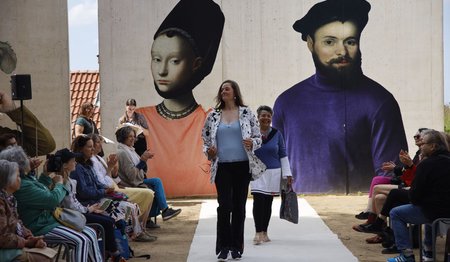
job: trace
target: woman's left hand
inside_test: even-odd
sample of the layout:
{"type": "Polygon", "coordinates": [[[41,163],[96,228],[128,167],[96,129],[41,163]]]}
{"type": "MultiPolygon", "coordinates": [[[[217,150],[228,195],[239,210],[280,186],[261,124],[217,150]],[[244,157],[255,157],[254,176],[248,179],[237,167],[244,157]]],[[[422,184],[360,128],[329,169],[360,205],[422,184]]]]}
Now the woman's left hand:
{"type": "Polygon", "coordinates": [[[244,148],[248,151],[251,151],[253,147],[253,142],[251,138],[248,138],[243,140],[243,144],[244,148]]]}
{"type": "Polygon", "coordinates": [[[287,179],[287,186],[290,187],[292,186],[293,180],[292,176],[288,176],[287,179]]]}

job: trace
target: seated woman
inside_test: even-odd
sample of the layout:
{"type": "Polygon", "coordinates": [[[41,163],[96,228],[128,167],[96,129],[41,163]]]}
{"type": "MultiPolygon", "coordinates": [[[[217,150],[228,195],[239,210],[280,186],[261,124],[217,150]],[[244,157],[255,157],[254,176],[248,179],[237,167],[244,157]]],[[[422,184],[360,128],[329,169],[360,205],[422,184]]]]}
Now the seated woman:
{"type": "Polygon", "coordinates": [[[129,197],[128,199],[130,202],[138,204],[141,211],[141,215],[139,217],[140,222],[142,227],[145,227],[145,223],[148,219],[154,196],[153,190],[146,188],[130,188],[132,187],[119,188],[115,181],[120,181],[120,178],[118,176],[118,164],[117,155],[113,154],[109,155],[107,162],[98,154],[103,151],[102,144],[103,138],[96,134],[92,134],[91,137],[94,143],[94,154],[91,158],[93,165],[94,172],[97,176],[97,178],[101,184],[102,184],[106,187],[113,187],[116,191],[124,193],[129,197]]]}
{"type": "Polygon", "coordinates": [[[146,150],[140,157],[135,151],[133,147],[136,136],[135,132],[129,125],[116,130],[116,139],[119,143],[117,153],[119,164],[119,176],[121,180],[120,185],[127,187],[147,187],[151,189],[155,192],[155,196],[150,214],[151,217],[156,216],[162,211],[162,217],[164,221],[172,218],[178,215],[181,211],[181,209],[171,209],[167,204],[163,185],[159,178],[146,178],[146,161],[154,156],[149,150],[146,150]]]}
{"type": "Polygon", "coordinates": [[[372,180],[369,191],[369,196],[366,210],[354,216],[358,219],[368,220],[365,224],[372,223],[376,217],[376,215],[381,209],[389,191],[392,189],[398,188],[398,183],[393,183],[394,181],[403,182],[408,186],[411,184],[415,171],[416,166],[419,162],[421,139],[423,132],[430,130],[427,128],[419,128],[414,136],[415,144],[419,149],[412,160],[406,151],[401,150],[399,157],[401,164],[397,165],[391,161],[383,163],[382,168],[386,173],[396,175],[393,177],[388,175],[386,176],[375,176],[372,180]]]}
{"type": "MultiPolygon", "coordinates": [[[[53,158],[56,163],[48,162],[47,167],[51,166],[60,167],[60,170],[56,172],[63,177],[63,182],[68,192],[68,193],[64,198],[61,204],[62,207],[77,210],[85,215],[87,223],[96,223],[101,224],[105,231],[105,249],[107,252],[107,257],[111,257],[113,262],[125,261],[120,255],[114,236],[114,229],[115,221],[111,217],[100,214],[104,211],[97,204],[86,207],[79,202],[76,197],[76,180],[70,178],[69,174],[75,170],[76,163],[75,158],[76,154],[72,153],[69,149],[65,148],[57,151],[55,154],[55,158],[53,158]]],[[[43,171],[47,173],[47,170],[43,171]]]]}
{"type": "Polygon", "coordinates": [[[94,146],[93,141],[88,135],[80,135],[73,140],[72,147],[72,151],[75,153],[81,153],[76,158],[77,165],[70,175],[71,178],[77,180],[77,186],[76,190],[78,200],[84,205],[90,205],[103,202],[108,199],[113,199],[110,205],[105,211],[116,220],[116,222],[122,219],[132,226],[131,239],[138,241],[146,242],[155,241],[154,237],[148,236],[140,224],[139,219],[140,210],[138,205],[124,200],[117,200],[115,196],[117,193],[113,187],[107,187],[99,182],[93,168],[91,159],[94,153],[94,146]]]}
{"type": "Polygon", "coordinates": [[[14,260],[15,259],[19,261],[53,261],[51,254],[56,255],[56,252],[47,248],[42,236],[38,237],[33,236],[32,232],[24,226],[17,213],[16,205],[16,201],[13,195],[20,187],[20,178],[19,169],[17,163],[6,161],[8,160],[0,160],[0,233],[0,257],[6,261],[14,260]],[[46,253],[49,253],[50,257],[45,256],[41,254],[24,250],[25,246],[27,248],[37,248],[46,253]]]}
{"type": "MultiPolygon", "coordinates": [[[[450,156],[449,147],[446,135],[437,131],[433,130],[424,133],[422,138],[421,153],[423,159],[417,167],[416,175],[409,191],[409,198],[411,203],[393,208],[390,212],[391,222],[395,237],[395,242],[400,253],[399,257],[389,258],[387,262],[403,261],[407,262],[411,261],[415,261],[413,250],[413,244],[411,240],[408,228],[408,224],[413,224],[418,225],[431,223],[438,218],[446,218],[450,217],[450,156]]],[[[431,261],[433,256],[431,251],[432,241],[431,226],[425,226],[424,251],[424,255],[427,261],[431,261]]]]}
{"type": "Polygon", "coordinates": [[[131,98],[126,100],[125,113],[119,118],[118,125],[120,127],[124,126],[124,124],[130,124],[140,128],[142,131],[142,133],[138,135],[135,141],[134,147],[136,152],[139,156],[147,150],[147,145],[145,137],[149,136],[148,125],[144,116],[141,114],[136,112],[136,108],[137,104],[135,99],[131,98]]]}
{"type": "Polygon", "coordinates": [[[0,159],[4,159],[18,164],[21,178],[21,188],[14,193],[15,198],[17,199],[19,216],[27,228],[31,230],[34,235],[39,236],[44,235],[44,240],[48,243],[65,243],[73,249],[72,256],[72,261],[103,261],[97,239],[96,233],[92,228],[86,227],[80,232],[61,225],[52,215],[54,210],[61,202],[68,192],[64,186],[62,176],[56,175],[52,178],[45,174],[43,174],[37,179],[30,170],[29,160],[22,148],[18,146],[14,146],[6,149],[0,152],[0,159]],[[53,182],[54,186],[51,190],[48,186],[53,182]]]}

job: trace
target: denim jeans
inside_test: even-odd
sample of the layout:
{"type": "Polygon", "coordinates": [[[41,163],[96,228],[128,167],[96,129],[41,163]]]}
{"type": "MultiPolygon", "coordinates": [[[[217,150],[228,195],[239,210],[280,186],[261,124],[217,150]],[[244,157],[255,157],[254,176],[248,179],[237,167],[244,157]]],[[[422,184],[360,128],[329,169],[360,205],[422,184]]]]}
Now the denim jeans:
{"type": "MultiPolygon", "coordinates": [[[[390,211],[390,215],[392,226],[394,233],[396,245],[399,250],[409,249],[413,248],[411,241],[407,224],[408,223],[419,225],[432,223],[432,221],[425,217],[421,207],[416,205],[410,204],[399,206],[394,208],[390,211]]],[[[424,245],[431,248],[432,241],[431,228],[428,224],[425,228],[425,234],[424,245]]]]}
{"type": "Polygon", "coordinates": [[[164,188],[160,179],[161,178],[145,178],[144,181],[148,188],[152,189],[154,192],[154,200],[150,211],[149,216],[152,217],[159,215],[161,210],[165,210],[168,206],[166,200],[164,188]]]}

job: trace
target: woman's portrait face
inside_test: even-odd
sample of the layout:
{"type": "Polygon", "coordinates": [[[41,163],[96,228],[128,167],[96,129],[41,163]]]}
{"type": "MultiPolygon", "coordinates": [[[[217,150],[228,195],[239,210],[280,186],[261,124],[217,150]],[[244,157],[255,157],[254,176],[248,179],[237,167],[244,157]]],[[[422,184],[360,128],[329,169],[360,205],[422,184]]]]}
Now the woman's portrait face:
{"type": "Polygon", "coordinates": [[[260,124],[261,127],[269,127],[271,125],[272,119],[272,114],[269,112],[265,110],[262,110],[258,116],[258,120],[260,124]]]}
{"type": "Polygon", "coordinates": [[[85,159],[88,159],[92,157],[94,153],[94,144],[92,139],[91,139],[87,141],[86,145],[82,148],[82,152],[85,159]]]}
{"type": "Polygon", "coordinates": [[[169,37],[164,34],[162,34],[155,39],[151,51],[151,69],[154,80],[157,87],[161,93],[178,93],[186,84],[191,78],[195,72],[200,66],[201,62],[201,58],[195,56],[193,49],[185,39],[176,35],[169,37]]]}
{"type": "Polygon", "coordinates": [[[130,147],[132,147],[133,146],[135,142],[136,136],[134,131],[130,131],[125,139],[124,144],[130,147]]]}

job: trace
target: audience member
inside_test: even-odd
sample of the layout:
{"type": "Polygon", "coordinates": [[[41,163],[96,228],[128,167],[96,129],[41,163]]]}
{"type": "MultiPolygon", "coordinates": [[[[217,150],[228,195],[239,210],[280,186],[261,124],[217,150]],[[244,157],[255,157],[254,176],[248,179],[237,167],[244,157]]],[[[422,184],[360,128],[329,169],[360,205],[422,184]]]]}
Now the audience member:
{"type": "Polygon", "coordinates": [[[88,223],[96,223],[101,224],[105,231],[105,249],[107,253],[107,257],[111,257],[113,262],[118,262],[122,259],[116,243],[114,235],[115,221],[114,219],[108,216],[102,215],[103,211],[98,204],[87,206],[81,204],[76,197],[77,194],[76,189],[77,181],[69,177],[70,173],[75,170],[76,163],[75,158],[77,155],[66,148],[59,150],[55,153],[54,163],[49,164],[51,160],[47,163],[46,168],[52,165],[61,169],[55,172],[63,177],[63,183],[69,193],[64,198],[61,204],[62,207],[76,210],[84,214],[88,223]]]}
{"type": "Polygon", "coordinates": [[[0,135],[0,151],[1,151],[9,146],[16,146],[17,144],[16,136],[12,133],[4,133],[0,135]]]}
{"type": "Polygon", "coordinates": [[[84,205],[91,205],[99,203],[105,204],[104,203],[106,199],[111,199],[109,207],[105,210],[108,215],[115,219],[116,223],[123,218],[132,229],[131,235],[133,240],[144,242],[154,241],[156,238],[148,236],[139,221],[140,210],[136,203],[127,202],[123,194],[118,194],[113,187],[106,187],[98,181],[97,176],[94,172],[93,165],[91,159],[94,153],[94,146],[93,141],[88,135],[81,135],[76,137],[72,144],[72,151],[75,153],[80,153],[80,155],[76,157],[77,164],[74,171],[71,172],[70,177],[78,182],[76,187],[77,199],[84,205]]]}
{"type": "Polygon", "coordinates": [[[99,182],[108,188],[113,187],[115,191],[123,193],[127,195],[130,202],[138,204],[141,211],[140,220],[142,228],[145,228],[145,222],[147,221],[154,197],[154,192],[148,188],[139,188],[127,187],[119,188],[114,179],[120,182],[120,179],[118,173],[118,160],[116,154],[111,154],[106,161],[98,155],[102,150],[102,137],[96,134],[92,134],[91,137],[94,143],[94,154],[91,158],[93,165],[94,172],[97,176],[99,182]]]}
{"type": "Polygon", "coordinates": [[[15,146],[6,149],[0,152],[0,159],[4,159],[18,164],[21,178],[21,187],[14,194],[18,204],[17,207],[19,215],[25,226],[32,231],[34,235],[39,236],[44,235],[44,240],[48,243],[65,243],[73,249],[72,256],[72,261],[102,261],[101,252],[98,245],[96,233],[93,229],[86,227],[80,232],[73,230],[58,223],[52,214],[54,210],[61,202],[68,192],[63,183],[63,179],[60,175],[56,175],[52,178],[47,174],[42,174],[38,179],[30,173],[30,163],[28,157],[21,147],[15,146]],[[46,185],[55,184],[51,191],[48,186],[46,185]]]}
{"type": "Polygon", "coordinates": [[[80,112],[78,117],[76,120],[74,130],[75,134],[75,138],[82,134],[87,134],[87,135],[95,133],[95,134],[99,134],[98,130],[95,123],[92,119],[92,117],[94,113],[94,105],[90,102],[84,102],[81,106],[80,108],[80,112]]]}
{"type": "MultiPolygon", "coordinates": [[[[437,131],[433,130],[424,133],[422,140],[421,153],[424,158],[417,167],[416,175],[409,191],[410,204],[399,206],[390,211],[390,216],[396,244],[401,253],[398,257],[388,259],[387,262],[393,262],[404,261],[408,262],[415,261],[408,229],[407,224],[427,224],[438,218],[445,217],[450,217],[450,186],[450,156],[448,143],[445,135],[437,131]]],[[[431,235],[430,228],[426,226],[425,231],[424,249],[426,258],[431,256],[430,252],[431,248],[431,235]]]]}
{"type": "Polygon", "coordinates": [[[0,247],[0,256],[3,261],[35,261],[50,262],[56,253],[56,252],[46,247],[46,243],[42,236],[37,237],[33,236],[32,232],[24,226],[18,215],[16,205],[16,201],[13,195],[20,187],[21,182],[18,164],[16,163],[5,160],[0,160],[0,247]],[[44,255],[40,253],[47,253],[48,257],[44,255]],[[26,249],[23,248],[32,248],[32,250],[26,249]]]}
{"type": "Polygon", "coordinates": [[[408,153],[403,150],[400,151],[399,158],[402,164],[396,165],[393,161],[383,162],[381,169],[387,173],[385,176],[375,176],[372,180],[369,191],[369,196],[366,210],[354,216],[358,219],[365,219],[369,220],[365,224],[372,223],[376,216],[376,210],[380,210],[389,191],[393,188],[398,188],[399,185],[404,186],[408,186],[411,184],[415,171],[416,165],[419,161],[421,137],[422,132],[429,129],[427,128],[419,128],[414,137],[416,146],[419,147],[413,159],[409,157],[408,153]],[[373,198],[379,194],[380,194],[377,199],[373,198]],[[379,185],[387,185],[385,186],[377,186],[379,185]]]}
{"type": "Polygon", "coordinates": [[[167,204],[163,185],[160,179],[156,177],[147,179],[145,174],[147,168],[146,163],[149,158],[153,157],[153,154],[147,149],[140,157],[135,151],[133,147],[136,138],[136,134],[133,128],[126,126],[117,130],[115,134],[118,142],[117,150],[117,154],[119,165],[119,176],[122,181],[118,184],[127,187],[148,187],[154,191],[154,199],[150,214],[151,217],[161,214],[164,221],[172,218],[178,215],[181,211],[181,209],[172,209],[167,204]]]}
{"type": "Polygon", "coordinates": [[[131,98],[126,101],[125,114],[119,118],[119,127],[121,127],[125,124],[130,124],[140,129],[140,131],[136,138],[134,146],[136,152],[139,156],[147,150],[146,138],[149,134],[149,128],[146,120],[144,116],[136,111],[136,107],[137,105],[136,100],[131,98]]]}

